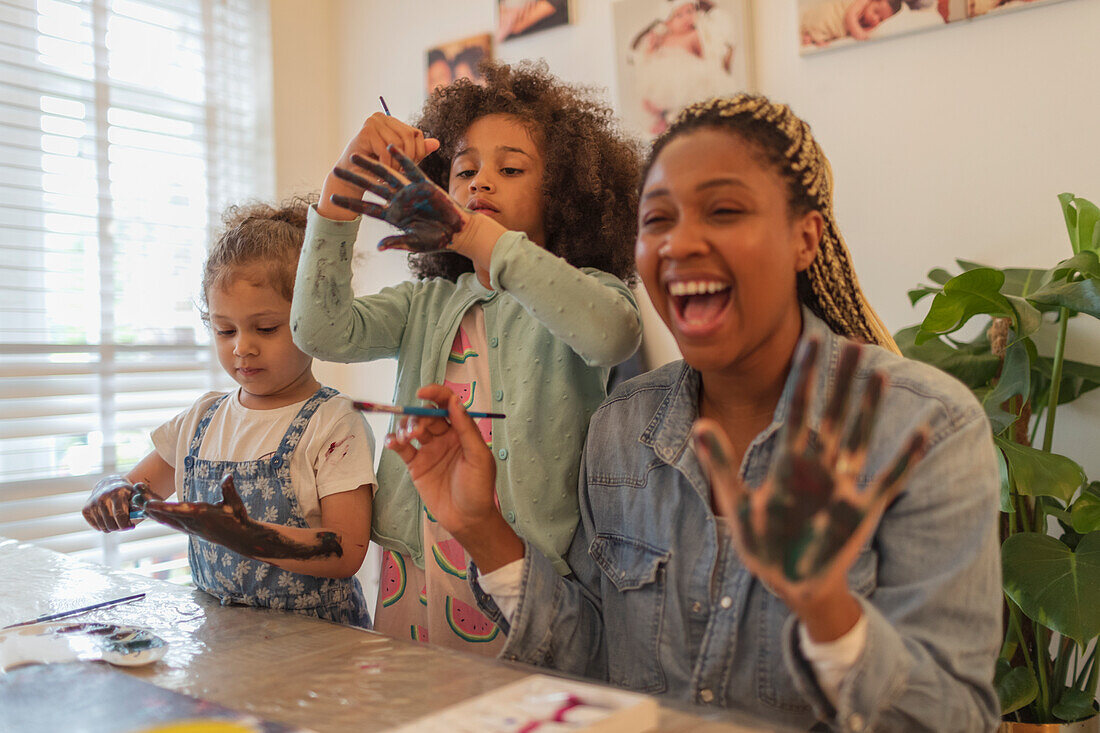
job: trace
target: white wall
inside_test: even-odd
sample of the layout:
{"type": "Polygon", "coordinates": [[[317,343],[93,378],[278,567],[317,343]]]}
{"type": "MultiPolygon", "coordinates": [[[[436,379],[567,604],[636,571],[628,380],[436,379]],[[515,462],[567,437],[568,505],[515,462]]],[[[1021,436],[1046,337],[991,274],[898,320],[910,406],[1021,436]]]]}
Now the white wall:
{"type": "MultiPolygon", "coordinates": [[[[1068,190],[1100,202],[1100,101],[1093,75],[1100,62],[1095,30],[1100,27],[1100,1],[1071,0],[805,58],[797,56],[796,0],[754,0],[754,32],[758,90],[788,103],[809,122],[834,165],[837,184],[837,214],[866,292],[892,331],[918,321],[923,314],[910,308],[905,293],[930,267],[950,265],[956,256],[1001,265],[1049,266],[1069,252],[1056,194],[1068,190]]],[[[335,69],[334,106],[296,110],[299,129],[336,130],[338,141],[315,164],[304,161],[306,149],[294,149],[297,169],[324,171],[364,118],[378,109],[377,96],[384,95],[395,116],[412,116],[423,102],[424,50],[432,45],[492,29],[493,0],[386,0],[333,0],[329,42],[317,42],[312,31],[293,48],[276,38],[276,90],[282,85],[279,61],[319,52],[333,54],[335,69]]],[[[614,103],[615,69],[612,44],[611,0],[575,0],[576,24],[499,45],[495,56],[506,61],[543,57],[560,78],[607,88],[614,103]]],[[[1100,452],[1093,449],[1100,396],[1084,398],[1084,407],[1061,413],[1056,445],[1082,462],[1092,477],[1100,479],[1100,452]]],[[[370,253],[382,230],[364,225],[359,251],[366,253],[357,284],[366,293],[406,277],[401,255],[370,253]]],[[[360,365],[324,373],[331,383],[354,394],[385,398],[390,396],[393,366],[360,365]]],[[[322,22],[312,3],[273,0],[274,15],[322,22]]],[[[1071,345],[1070,357],[1100,359],[1100,337],[1071,345]]],[[[674,356],[665,340],[655,356],[658,362],[674,356]]],[[[649,320],[649,343],[661,343],[649,320]]],[[[285,168],[279,164],[279,187],[282,192],[285,168]]]]}

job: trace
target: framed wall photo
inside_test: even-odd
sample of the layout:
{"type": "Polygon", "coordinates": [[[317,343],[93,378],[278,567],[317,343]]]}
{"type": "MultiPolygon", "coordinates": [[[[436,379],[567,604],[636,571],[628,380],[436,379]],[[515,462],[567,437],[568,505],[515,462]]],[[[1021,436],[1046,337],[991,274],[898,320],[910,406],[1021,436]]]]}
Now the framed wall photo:
{"type": "Polygon", "coordinates": [[[624,125],[632,132],[648,139],[660,135],[683,106],[718,95],[752,90],[751,18],[748,0],[619,0],[613,7],[620,112],[624,125]]]}
{"type": "Polygon", "coordinates": [[[799,14],[800,54],[807,55],[830,49],[857,46],[863,41],[875,40],[943,27],[947,24],[967,17],[967,0],[797,0],[799,14]]]}
{"type": "Polygon", "coordinates": [[[968,17],[974,18],[990,14],[1044,5],[1064,1],[1062,0],[967,0],[967,9],[968,17]]]}
{"type": "Polygon", "coordinates": [[[426,81],[426,89],[429,96],[438,86],[445,86],[459,79],[466,78],[480,84],[482,80],[478,67],[481,60],[492,60],[492,39],[491,34],[486,33],[447,43],[428,49],[427,54],[426,81]]]}
{"type": "Polygon", "coordinates": [[[570,13],[569,0],[496,0],[497,10],[497,23],[496,40],[501,42],[570,23],[570,13]]]}

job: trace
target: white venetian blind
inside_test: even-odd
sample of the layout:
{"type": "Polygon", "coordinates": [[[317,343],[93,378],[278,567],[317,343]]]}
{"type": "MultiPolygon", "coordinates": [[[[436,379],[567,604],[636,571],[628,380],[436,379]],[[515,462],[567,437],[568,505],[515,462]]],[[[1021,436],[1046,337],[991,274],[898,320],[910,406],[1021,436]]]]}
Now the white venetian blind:
{"type": "Polygon", "coordinates": [[[148,432],[208,390],[227,387],[195,308],[204,252],[225,203],[271,195],[270,60],[267,3],[259,0],[0,0],[0,534],[120,567],[179,577],[186,565],[184,536],[148,521],[132,532],[101,535],[87,526],[79,512],[90,489],[103,474],[124,472],[151,449],[148,432]]]}

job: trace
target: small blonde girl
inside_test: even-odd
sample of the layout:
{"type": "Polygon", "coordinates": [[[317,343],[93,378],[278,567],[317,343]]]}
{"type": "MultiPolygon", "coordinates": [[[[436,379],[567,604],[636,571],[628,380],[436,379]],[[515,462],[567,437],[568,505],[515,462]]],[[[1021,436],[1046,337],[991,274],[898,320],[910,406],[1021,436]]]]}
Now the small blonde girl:
{"type": "Polygon", "coordinates": [[[143,505],[146,516],[190,534],[189,559],[195,585],[226,603],[286,609],[369,629],[371,623],[360,585],[354,577],[365,555],[369,534],[373,473],[373,435],[347,398],[320,384],[312,373],[312,359],[295,347],[290,334],[290,313],[296,263],[302,245],[308,201],[295,200],[278,208],[262,205],[230,208],[225,231],[208,253],[203,278],[204,319],[212,330],[220,365],[240,386],[230,393],[210,392],[151,434],[155,449],[124,476],[108,476],[97,484],[82,512],[90,524],[105,533],[134,527],[130,504],[143,505]],[[175,493],[183,504],[163,501],[175,493]]]}

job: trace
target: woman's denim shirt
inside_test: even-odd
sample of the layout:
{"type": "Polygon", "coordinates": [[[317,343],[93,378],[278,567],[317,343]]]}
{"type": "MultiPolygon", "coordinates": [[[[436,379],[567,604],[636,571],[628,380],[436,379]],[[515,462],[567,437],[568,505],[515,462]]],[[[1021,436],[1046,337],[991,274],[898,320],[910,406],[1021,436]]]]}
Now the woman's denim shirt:
{"type": "MultiPolygon", "coordinates": [[[[923,424],[930,428],[930,447],[848,575],[869,624],[864,651],[841,685],[835,709],[819,690],[811,667],[799,652],[796,622],[789,610],[742,566],[711,506],[709,484],[689,439],[699,400],[700,374],[677,361],[625,383],[602,405],[591,421],[579,483],[581,520],[566,559],[576,575],[566,580],[528,543],[521,596],[501,656],[698,703],[737,708],[780,724],[808,728],[820,720],[845,730],[991,731],[997,723],[999,706],[991,682],[1001,634],[1001,598],[997,525],[999,473],[989,426],[980,405],[962,384],[934,368],[867,346],[852,389],[858,395],[875,369],[889,377],[861,486],[893,463],[909,436],[923,424]]],[[[767,474],[787,412],[796,375],[791,372],[770,426],[751,443],[740,470],[747,487],[759,486],[767,474]]],[[[810,412],[811,430],[818,430],[844,341],[804,308],[804,332],[823,339],[817,388],[810,412]]],[[[471,580],[483,608],[501,622],[499,611],[476,583],[476,569],[471,580]]]]}

